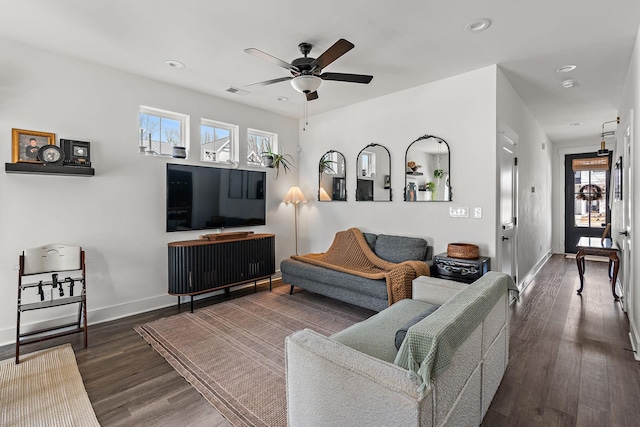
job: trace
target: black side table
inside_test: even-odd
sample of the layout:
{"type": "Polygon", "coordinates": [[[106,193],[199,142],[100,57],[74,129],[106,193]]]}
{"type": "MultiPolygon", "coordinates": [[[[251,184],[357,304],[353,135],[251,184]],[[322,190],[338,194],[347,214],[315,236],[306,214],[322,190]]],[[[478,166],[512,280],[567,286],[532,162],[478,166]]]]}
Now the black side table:
{"type": "Polygon", "coordinates": [[[465,259],[448,257],[446,252],[435,256],[431,276],[470,284],[489,271],[490,265],[490,258],[486,257],[480,257],[476,259],[465,259]]]}

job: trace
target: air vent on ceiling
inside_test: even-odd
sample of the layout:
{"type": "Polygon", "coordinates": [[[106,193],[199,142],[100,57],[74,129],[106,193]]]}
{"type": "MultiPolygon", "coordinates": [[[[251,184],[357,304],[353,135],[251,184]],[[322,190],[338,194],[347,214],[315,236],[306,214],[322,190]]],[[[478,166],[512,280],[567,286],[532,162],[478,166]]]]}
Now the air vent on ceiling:
{"type": "Polygon", "coordinates": [[[233,87],[229,87],[226,91],[233,94],[244,96],[248,95],[251,92],[233,87]]]}

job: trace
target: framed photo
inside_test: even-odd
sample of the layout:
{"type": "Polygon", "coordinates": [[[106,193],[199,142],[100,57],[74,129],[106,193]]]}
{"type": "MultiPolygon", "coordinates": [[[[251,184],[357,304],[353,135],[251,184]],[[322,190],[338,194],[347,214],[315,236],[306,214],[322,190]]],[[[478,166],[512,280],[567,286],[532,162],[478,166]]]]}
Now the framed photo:
{"type": "Polygon", "coordinates": [[[14,128],[12,131],[12,162],[15,163],[21,162],[34,163],[41,163],[38,159],[38,151],[42,146],[49,145],[55,145],[55,134],[14,128]]]}

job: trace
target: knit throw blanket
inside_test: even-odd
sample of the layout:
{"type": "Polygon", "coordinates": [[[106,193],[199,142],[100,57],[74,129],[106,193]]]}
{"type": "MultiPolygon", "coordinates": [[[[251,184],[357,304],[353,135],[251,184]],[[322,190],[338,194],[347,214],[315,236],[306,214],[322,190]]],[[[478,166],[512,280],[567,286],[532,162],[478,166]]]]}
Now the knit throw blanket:
{"type": "Polygon", "coordinates": [[[423,261],[407,261],[400,263],[392,263],[379,258],[370,248],[362,232],[357,227],[336,233],[333,243],[325,253],[313,253],[300,256],[292,256],[291,258],[304,262],[369,279],[386,279],[388,301],[389,305],[406,298],[411,298],[412,290],[412,282],[416,277],[429,274],[429,266],[423,261]]]}

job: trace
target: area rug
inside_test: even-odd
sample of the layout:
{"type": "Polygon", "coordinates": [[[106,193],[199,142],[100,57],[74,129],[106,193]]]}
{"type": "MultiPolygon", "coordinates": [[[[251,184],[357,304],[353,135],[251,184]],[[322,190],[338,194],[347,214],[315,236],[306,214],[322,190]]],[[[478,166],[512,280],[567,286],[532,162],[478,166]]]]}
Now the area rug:
{"type": "Polygon", "coordinates": [[[70,344],[20,356],[20,364],[16,365],[14,357],[0,362],[0,425],[5,427],[12,426],[99,426],[98,422],[84,387],[77,365],[73,349],[70,344]]]}
{"type": "Polygon", "coordinates": [[[298,330],[309,328],[325,335],[333,334],[372,315],[372,311],[357,307],[307,292],[298,292],[288,295],[289,286],[281,286],[270,292],[264,291],[199,309],[193,313],[184,313],[136,327],[136,331],[188,381],[234,426],[286,426],[285,356],[284,349],[285,337],[298,330]]]}

